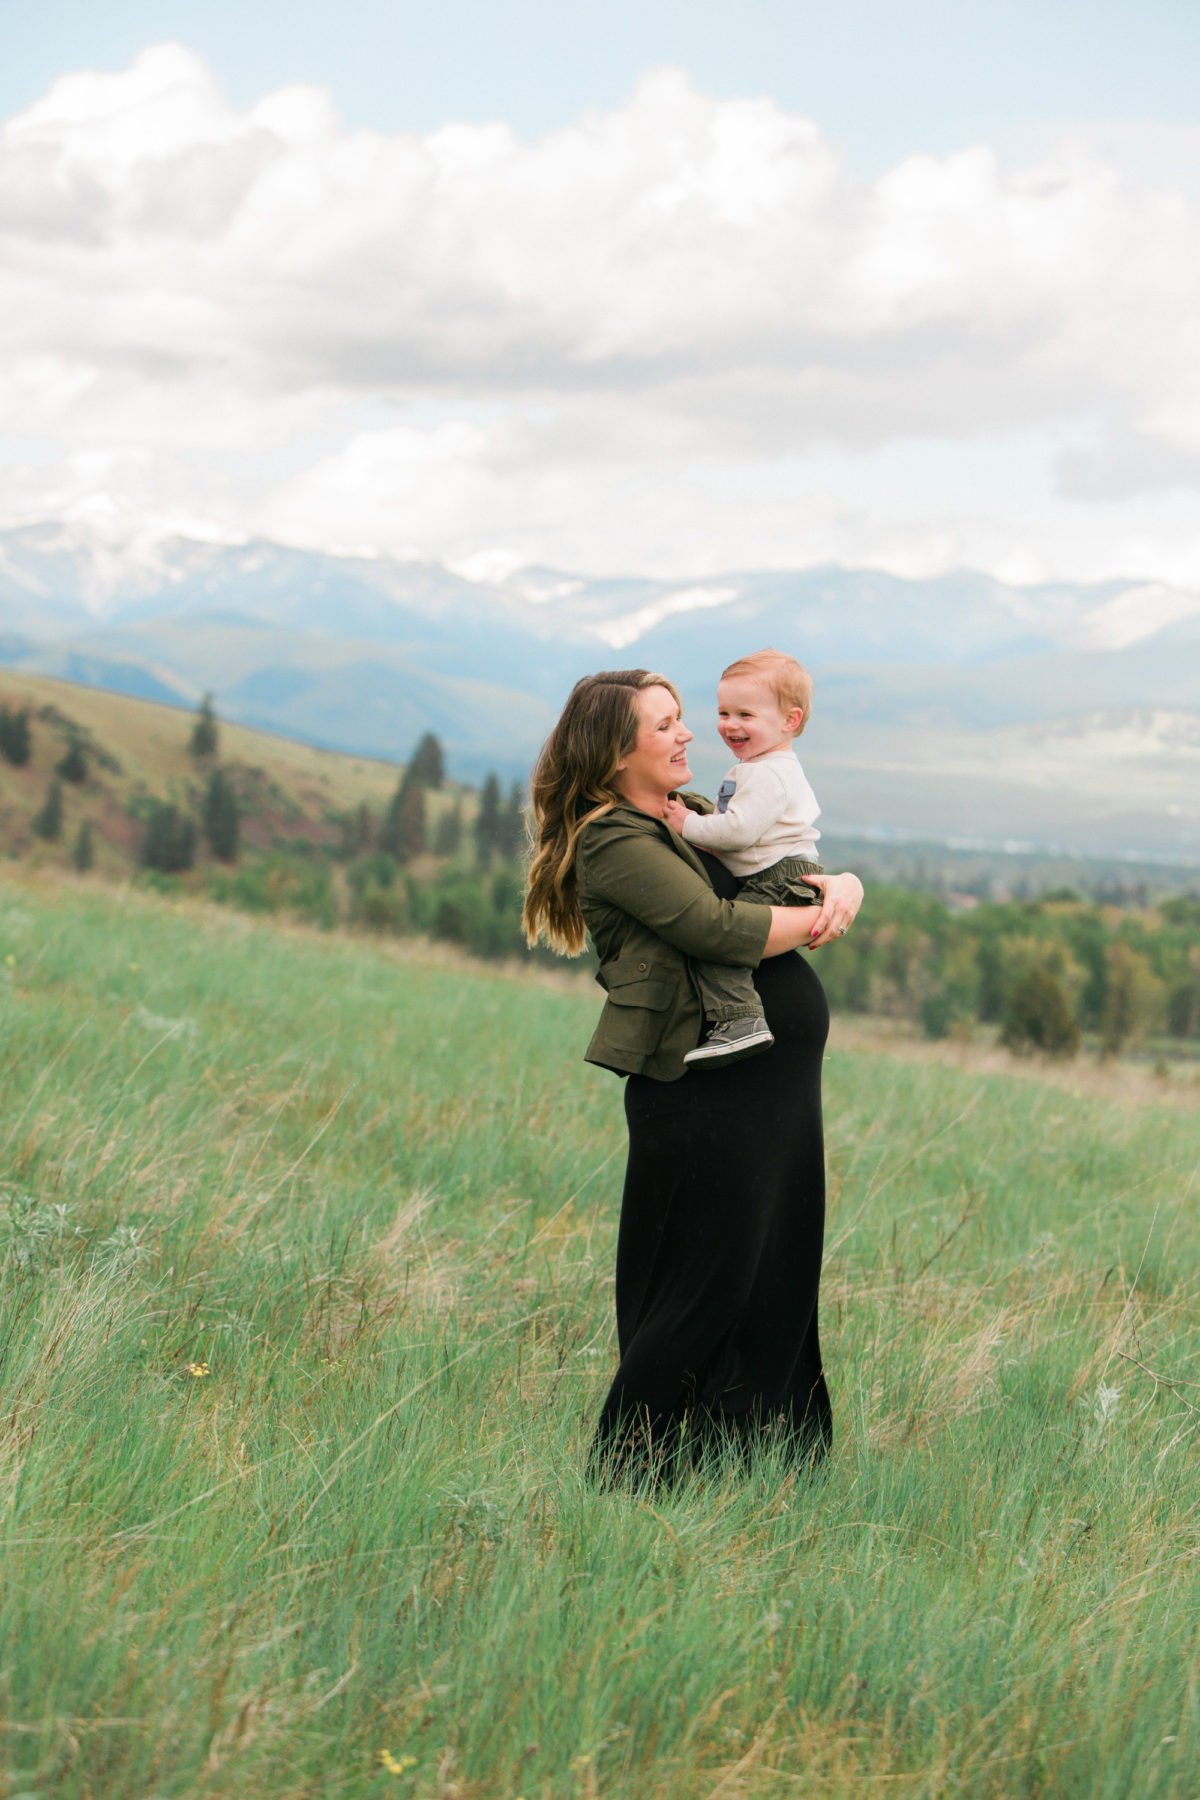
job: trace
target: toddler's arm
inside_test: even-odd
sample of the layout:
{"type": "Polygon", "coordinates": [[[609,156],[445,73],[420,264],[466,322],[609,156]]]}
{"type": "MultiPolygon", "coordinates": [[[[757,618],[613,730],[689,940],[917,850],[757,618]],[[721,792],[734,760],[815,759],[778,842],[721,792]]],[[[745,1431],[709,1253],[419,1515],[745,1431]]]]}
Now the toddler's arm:
{"type": "Polygon", "coordinates": [[[700,815],[687,811],[679,824],[668,814],[668,820],[686,841],[714,851],[741,850],[755,844],[786,810],[788,799],[786,787],[773,770],[748,764],[739,769],[736,789],[725,812],[700,815]]]}

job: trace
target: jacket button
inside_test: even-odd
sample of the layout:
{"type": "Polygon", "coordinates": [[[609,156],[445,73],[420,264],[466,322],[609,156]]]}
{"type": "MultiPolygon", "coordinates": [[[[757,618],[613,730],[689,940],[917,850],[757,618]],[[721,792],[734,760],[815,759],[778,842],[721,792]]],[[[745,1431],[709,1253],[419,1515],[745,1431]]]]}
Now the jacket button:
{"type": "Polygon", "coordinates": [[[638,971],[643,973],[647,971],[648,965],[644,961],[638,963],[638,971]]]}

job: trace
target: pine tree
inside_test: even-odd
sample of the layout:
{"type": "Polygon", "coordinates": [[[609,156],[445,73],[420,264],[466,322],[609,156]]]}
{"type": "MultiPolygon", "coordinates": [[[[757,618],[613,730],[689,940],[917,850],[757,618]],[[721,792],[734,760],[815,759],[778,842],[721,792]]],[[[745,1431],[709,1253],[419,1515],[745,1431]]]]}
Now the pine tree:
{"type": "Polygon", "coordinates": [[[378,851],[403,864],[419,854],[425,849],[425,803],[422,788],[405,773],[399,784],[379,832],[378,851]]]}
{"type": "Polygon", "coordinates": [[[441,787],[445,778],[444,754],[439,739],[431,732],[426,732],[419,741],[408,766],[407,775],[422,787],[436,789],[441,787]]]}
{"type": "Polygon", "coordinates": [[[144,866],[165,873],[181,873],[192,867],[195,855],[196,833],[194,821],[181,813],[175,804],[157,801],[149,817],[141,851],[141,860],[144,866]]]}
{"type": "Polygon", "coordinates": [[[474,831],[477,859],[482,864],[487,864],[500,845],[501,805],[500,783],[495,773],[491,772],[487,777],[482,791],[479,810],[474,823],[474,831]]]}
{"type": "Polygon", "coordinates": [[[87,781],[88,773],[88,766],[85,752],[81,740],[73,735],[66,751],[55,765],[55,772],[64,780],[76,785],[80,785],[87,781]]]}
{"type": "Polygon", "coordinates": [[[56,841],[61,837],[64,810],[62,783],[55,777],[50,781],[43,804],[31,822],[33,833],[47,841],[56,841]]]}
{"type": "Polygon", "coordinates": [[[523,784],[515,781],[511,786],[507,802],[499,817],[497,827],[497,847],[502,857],[508,860],[516,860],[524,850],[526,838],[523,784]]]}
{"type": "Polygon", "coordinates": [[[240,818],[236,795],[228,778],[222,770],[215,768],[210,777],[203,808],[203,826],[212,854],[220,860],[231,863],[237,860],[240,834],[240,818]]]}
{"type": "Polygon", "coordinates": [[[30,762],[32,750],[28,709],[11,710],[6,706],[0,708],[0,754],[13,766],[25,766],[30,762]]]}
{"type": "Polygon", "coordinates": [[[442,813],[437,824],[434,846],[435,853],[442,856],[453,856],[460,850],[462,839],[462,818],[461,803],[456,801],[452,808],[442,813]]]}
{"type": "Polygon", "coordinates": [[[89,821],[84,820],[80,824],[71,852],[73,867],[80,873],[86,873],[93,867],[95,859],[92,827],[89,821]]]}
{"type": "Polygon", "coordinates": [[[198,708],[189,743],[190,754],[197,760],[216,755],[218,747],[218,725],[214,706],[213,695],[209,692],[204,695],[198,708]]]}

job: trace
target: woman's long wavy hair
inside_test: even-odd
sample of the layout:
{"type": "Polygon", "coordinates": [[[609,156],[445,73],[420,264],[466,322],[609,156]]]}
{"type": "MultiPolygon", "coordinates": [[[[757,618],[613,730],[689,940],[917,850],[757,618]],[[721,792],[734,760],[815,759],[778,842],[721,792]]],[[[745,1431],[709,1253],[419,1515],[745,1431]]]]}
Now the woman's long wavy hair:
{"type": "Polygon", "coordinates": [[[585,946],[585,928],[578,895],[575,851],[584,826],[608,812],[621,798],[614,784],[620,762],[634,747],[639,726],[638,694],[654,685],[666,688],[679,704],[677,689],[661,675],[637,669],[594,674],[576,683],[558,721],[542,749],[532,777],[533,854],[523,912],[525,934],[531,945],[541,937],[562,954],[578,954],[585,946]]]}

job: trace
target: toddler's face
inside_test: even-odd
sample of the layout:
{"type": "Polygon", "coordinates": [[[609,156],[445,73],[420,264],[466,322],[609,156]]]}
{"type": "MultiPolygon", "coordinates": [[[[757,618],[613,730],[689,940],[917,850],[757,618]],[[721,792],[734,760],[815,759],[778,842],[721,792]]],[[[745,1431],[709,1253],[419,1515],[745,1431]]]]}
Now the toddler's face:
{"type": "Polygon", "coordinates": [[[724,742],[739,760],[751,760],[776,750],[791,747],[793,734],[801,719],[799,709],[785,714],[769,685],[763,679],[750,675],[737,675],[725,678],[718,684],[718,729],[724,742]]]}

